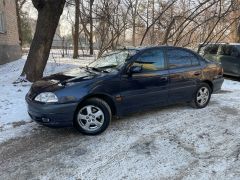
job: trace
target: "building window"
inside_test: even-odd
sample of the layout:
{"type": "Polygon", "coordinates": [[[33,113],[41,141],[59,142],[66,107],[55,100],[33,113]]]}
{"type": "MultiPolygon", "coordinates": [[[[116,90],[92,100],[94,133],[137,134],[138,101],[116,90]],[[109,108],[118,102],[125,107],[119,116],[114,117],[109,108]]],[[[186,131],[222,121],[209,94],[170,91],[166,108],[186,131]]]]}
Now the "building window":
{"type": "Polygon", "coordinates": [[[4,13],[3,8],[4,10],[4,4],[3,0],[0,0],[0,33],[4,33],[6,31],[5,28],[5,24],[4,13]]]}

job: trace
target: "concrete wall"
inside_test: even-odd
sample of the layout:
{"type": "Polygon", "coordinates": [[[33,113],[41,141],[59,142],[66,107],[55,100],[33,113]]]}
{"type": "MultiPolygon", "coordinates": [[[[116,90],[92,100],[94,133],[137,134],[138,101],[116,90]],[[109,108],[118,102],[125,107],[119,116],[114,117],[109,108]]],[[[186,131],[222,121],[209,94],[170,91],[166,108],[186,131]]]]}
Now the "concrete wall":
{"type": "Polygon", "coordinates": [[[19,43],[19,39],[17,22],[16,7],[15,0],[1,0],[0,1],[2,1],[2,6],[0,6],[1,9],[0,10],[3,12],[5,21],[5,30],[4,32],[0,32],[0,64],[3,64],[20,58],[21,56],[21,48],[19,43]]]}

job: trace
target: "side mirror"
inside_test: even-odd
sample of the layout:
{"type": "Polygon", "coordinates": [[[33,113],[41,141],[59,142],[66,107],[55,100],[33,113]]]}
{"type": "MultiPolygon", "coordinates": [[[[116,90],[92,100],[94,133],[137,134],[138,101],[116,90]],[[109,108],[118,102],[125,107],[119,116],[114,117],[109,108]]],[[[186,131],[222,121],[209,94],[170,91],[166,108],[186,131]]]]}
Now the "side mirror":
{"type": "Polygon", "coordinates": [[[138,66],[134,65],[130,67],[128,72],[129,74],[138,73],[142,72],[142,66],[138,66]]]}

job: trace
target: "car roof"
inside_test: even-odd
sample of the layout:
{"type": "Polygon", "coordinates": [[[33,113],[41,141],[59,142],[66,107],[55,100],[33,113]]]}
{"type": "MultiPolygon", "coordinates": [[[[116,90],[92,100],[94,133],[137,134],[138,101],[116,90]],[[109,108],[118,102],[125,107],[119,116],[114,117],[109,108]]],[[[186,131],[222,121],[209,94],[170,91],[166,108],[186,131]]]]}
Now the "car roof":
{"type": "Polygon", "coordinates": [[[235,47],[235,45],[239,46],[240,44],[240,43],[225,43],[221,42],[217,43],[213,43],[209,42],[211,43],[205,43],[207,44],[200,43],[199,45],[207,46],[210,45],[234,45],[235,47]]]}
{"type": "Polygon", "coordinates": [[[240,43],[229,43],[229,45],[235,45],[240,46],[240,43]]]}
{"type": "Polygon", "coordinates": [[[121,50],[135,50],[139,51],[153,48],[163,48],[168,47],[175,48],[179,48],[188,49],[186,48],[174,46],[164,45],[159,45],[155,46],[139,46],[133,47],[135,46],[131,47],[132,46],[128,47],[118,48],[121,50]]]}

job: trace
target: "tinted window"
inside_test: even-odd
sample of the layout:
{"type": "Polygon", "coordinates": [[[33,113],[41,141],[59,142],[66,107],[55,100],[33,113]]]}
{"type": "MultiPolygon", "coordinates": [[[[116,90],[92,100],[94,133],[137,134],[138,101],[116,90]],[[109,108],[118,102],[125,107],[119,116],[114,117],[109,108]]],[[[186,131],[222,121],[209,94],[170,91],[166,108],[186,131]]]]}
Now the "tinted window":
{"type": "Polygon", "coordinates": [[[235,57],[239,57],[240,55],[240,51],[238,50],[236,46],[233,46],[231,53],[231,56],[235,57]]]}
{"type": "Polygon", "coordinates": [[[236,48],[239,53],[240,51],[240,45],[235,45],[235,49],[236,48]]]}
{"type": "Polygon", "coordinates": [[[167,51],[167,55],[169,63],[169,68],[176,68],[190,66],[199,65],[199,61],[197,57],[192,53],[184,50],[176,49],[170,49],[167,51]]]}
{"type": "Polygon", "coordinates": [[[165,68],[164,58],[164,54],[163,50],[159,49],[151,49],[153,50],[148,50],[139,56],[139,57],[135,63],[136,64],[141,65],[143,69],[143,71],[147,71],[160,70],[165,68]]]}
{"type": "Polygon", "coordinates": [[[219,46],[218,44],[210,44],[212,45],[207,45],[204,49],[204,54],[217,54],[219,46]]]}
{"type": "Polygon", "coordinates": [[[218,51],[218,55],[230,56],[232,51],[232,46],[227,45],[224,45],[220,46],[220,47],[218,51]]]}

